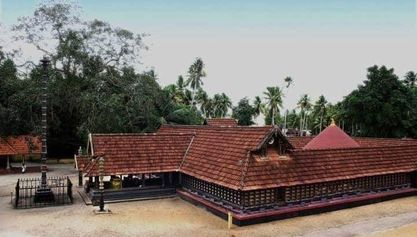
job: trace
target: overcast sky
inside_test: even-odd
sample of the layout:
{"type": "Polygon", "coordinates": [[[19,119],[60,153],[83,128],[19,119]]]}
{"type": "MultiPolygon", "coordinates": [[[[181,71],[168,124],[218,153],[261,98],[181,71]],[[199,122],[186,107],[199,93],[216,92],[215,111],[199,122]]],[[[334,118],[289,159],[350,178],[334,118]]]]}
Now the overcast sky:
{"type": "MultiPolygon", "coordinates": [[[[397,74],[401,77],[409,70],[417,70],[417,49],[416,4],[415,0],[350,0],[343,1],[331,0],[290,0],[286,1],[270,0],[230,0],[226,1],[216,0],[205,1],[193,0],[186,1],[162,0],[147,1],[143,0],[80,0],[80,4],[83,9],[83,15],[89,19],[98,18],[138,33],[143,32],[151,35],[145,39],[150,49],[143,53],[141,70],[154,68],[163,86],[175,82],[178,75],[186,73],[188,67],[196,57],[201,57],[206,65],[207,76],[204,80],[204,88],[212,95],[219,92],[224,92],[230,96],[235,104],[240,99],[246,96],[251,99],[257,95],[261,95],[267,86],[282,86],[285,76],[291,76],[295,83],[286,96],[284,106],[290,109],[295,107],[297,101],[303,93],[308,93],[314,100],[323,93],[330,102],[338,102],[366,78],[366,68],[375,64],[394,67],[397,74]]],[[[0,21],[6,24],[13,24],[18,16],[32,14],[37,2],[30,0],[0,0],[0,21]]]]}

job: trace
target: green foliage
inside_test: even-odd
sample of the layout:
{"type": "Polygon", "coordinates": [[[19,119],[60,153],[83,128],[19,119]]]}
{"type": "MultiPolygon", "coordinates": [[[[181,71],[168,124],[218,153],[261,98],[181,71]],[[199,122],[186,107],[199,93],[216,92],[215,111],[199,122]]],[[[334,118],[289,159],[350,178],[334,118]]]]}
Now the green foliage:
{"type": "Polygon", "coordinates": [[[410,88],[401,83],[398,78],[394,73],[394,69],[388,69],[384,66],[373,66],[368,69],[367,80],[360,86],[346,97],[342,103],[342,108],[343,118],[347,124],[351,125],[354,135],[378,137],[403,137],[408,136],[416,137],[417,133],[416,109],[417,105],[416,97],[410,88]]]}
{"type": "Polygon", "coordinates": [[[238,105],[233,108],[233,112],[232,117],[238,120],[238,124],[242,126],[247,126],[252,125],[254,124],[253,119],[253,118],[256,114],[255,108],[251,106],[248,99],[246,98],[242,98],[238,103],[238,105]]]}
{"type": "MultiPolygon", "coordinates": [[[[185,88],[184,80],[180,77],[175,88],[160,89],[155,71],[136,73],[133,67],[138,61],[140,50],[147,48],[142,43],[143,34],[139,35],[99,20],[85,21],[79,18],[77,6],[63,2],[41,3],[34,15],[21,18],[13,28],[16,35],[15,39],[23,41],[34,46],[43,53],[49,56],[51,60],[49,87],[48,129],[49,151],[51,155],[73,154],[79,146],[85,144],[88,133],[133,132],[154,132],[163,123],[201,124],[203,120],[199,112],[181,105],[192,103],[191,91],[185,88]]],[[[42,75],[39,66],[33,67],[29,74],[18,77],[13,61],[6,58],[5,54],[0,53],[0,114],[2,135],[33,133],[39,132],[40,116],[40,82],[42,75]]]]}
{"type": "Polygon", "coordinates": [[[277,115],[279,115],[279,111],[282,106],[282,98],[283,94],[281,89],[278,87],[267,87],[267,91],[264,94],[266,102],[266,113],[264,113],[265,117],[265,124],[270,124],[275,125],[277,121],[275,120],[277,115]]]}

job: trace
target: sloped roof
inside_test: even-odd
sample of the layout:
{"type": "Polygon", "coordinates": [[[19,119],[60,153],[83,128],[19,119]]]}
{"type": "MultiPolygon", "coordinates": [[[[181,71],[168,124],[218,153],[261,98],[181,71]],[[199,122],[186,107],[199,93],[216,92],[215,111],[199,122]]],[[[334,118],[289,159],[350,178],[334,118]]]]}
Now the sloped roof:
{"type": "MultiPolygon", "coordinates": [[[[289,138],[293,145],[285,156],[280,156],[274,145],[268,146],[268,159],[261,158],[258,151],[273,136],[285,142],[287,141],[276,127],[227,127],[163,125],[157,134],[142,135],[136,134],[97,134],[91,136],[93,147],[95,154],[103,154],[105,158],[105,167],[106,175],[113,174],[125,174],[178,171],[206,181],[237,190],[251,190],[339,180],[378,175],[417,171],[417,140],[355,138],[358,144],[368,144],[360,147],[321,149],[300,149],[307,138],[289,138]],[[396,144],[390,146],[385,144],[396,144]]],[[[97,176],[97,158],[87,164],[84,169],[88,176],[97,176]]]]}
{"type": "Polygon", "coordinates": [[[16,155],[18,154],[4,139],[0,138],[0,156],[16,155]]]}
{"type": "Polygon", "coordinates": [[[290,155],[290,159],[272,159],[265,161],[261,161],[258,159],[252,159],[248,167],[247,173],[244,182],[244,190],[279,187],[330,181],[349,179],[360,177],[416,171],[417,169],[417,145],[401,145],[403,146],[385,147],[370,147],[354,148],[319,150],[295,150],[290,155]]]}
{"type": "Polygon", "coordinates": [[[86,167],[90,160],[89,156],[83,155],[75,155],[74,157],[76,168],[77,170],[82,171],[83,171],[85,167],[86,167]]]}
{"type": "Polygon", "coordinates": [[[359,147],[359,144],[348,135],[341,129],[333,123],[325,129],[319,134],[315,137],[302,148],[305,150],[328,149],[350,148],[354,148],[359,147]]]}
{"type": "Polygon", "coordinates": [[[258,127],[249,127],[245,126],[239,127],[221,127],[199,126],[187,126],[165,125],[160,128],[159,133],[192,132],[196,132],[196,136],[193,142],[181,168],[181,172],[198,178],[234,189],[238,189],[242,188],[242,183],[248,160],[250,159],[250,151],[254,151],[259,149],[261,145],[265,143],[267,138],[272,135],[280,136],[285,139],[276,128],[272,126],[258,127]]]}
{"type": "MultiPolygon", "coordinates": [[[[379,147],[396,146],[413,145],[417,145],[417,139],[404,138],[400,139],[396,138],[381,138],[361,137],[352,137],[360,146],[361,147],[379,147]]],[[[293,145],[295,149],[301,149],[309,142],[315,137],[312,136],[308,137],[308,136],[304,137],[287,137],[287,138],[292,145],[293,145]]]]}
{"type": "MultiPolygon", "coordinates": [[[[117,175],[141,173],[162,172],[178,171],[179,166],[192,139],[193,134],[92,134],[91,137],[92,148],[96,156],[104,155],[105,160],[104,165],[105,175],[117,175]]],[[[95,160],[87,165],[84,171],[87,176],[98,176],[98,162],[95,160]]]]}
{"type": "Polygon", "coordinates": [[[236,120],[232,118],[210,118],[205,120],[205,124],[209,126],[226,127],[230,127],[228,126],[234,127],[238,126],[237,120],[236,120]]]}
{"type": "Polygon", "coordinates": [[[39,136],[23,135],[19,135],[21,136],[11,136],[6,138],[7,144],[8,142],[19,155],[37,154],[41,154],[42,144],[41,137],[39,136]]]}

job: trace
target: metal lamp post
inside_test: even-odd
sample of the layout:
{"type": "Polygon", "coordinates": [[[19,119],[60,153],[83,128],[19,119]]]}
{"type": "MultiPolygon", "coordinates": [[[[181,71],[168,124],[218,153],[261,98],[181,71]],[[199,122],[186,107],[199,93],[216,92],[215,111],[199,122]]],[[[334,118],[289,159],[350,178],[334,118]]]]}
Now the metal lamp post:
{"type": "Polygon", "coordinates": [[[100,209],[100,212],[104,212],[104,196],[103,198],[104,192],[104,184],[103,180],[104,176],[104,159],[105,158],[101,157],[99,159],[99,183],[100,197],[100,201],[99,205],[100,209]]]}

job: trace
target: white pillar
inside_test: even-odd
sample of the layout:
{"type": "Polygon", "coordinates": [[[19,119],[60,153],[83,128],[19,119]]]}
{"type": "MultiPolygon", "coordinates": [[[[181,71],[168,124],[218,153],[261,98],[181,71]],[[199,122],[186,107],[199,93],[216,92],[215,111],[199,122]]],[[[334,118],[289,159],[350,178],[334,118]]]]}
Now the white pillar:
{"type": "Polygon", "coordinates": [[[7,165],[6,169],[10,169],[10,165],[9,156],[7,156],[7,165]]]}

